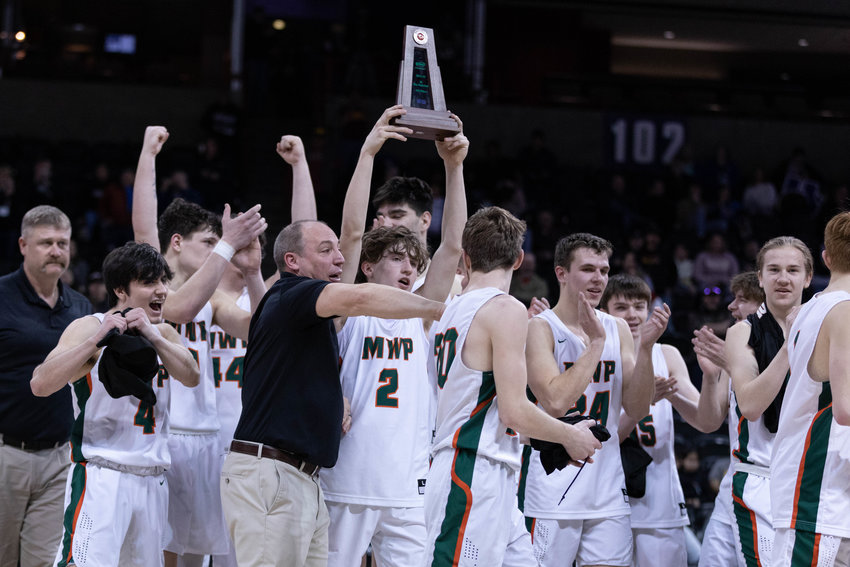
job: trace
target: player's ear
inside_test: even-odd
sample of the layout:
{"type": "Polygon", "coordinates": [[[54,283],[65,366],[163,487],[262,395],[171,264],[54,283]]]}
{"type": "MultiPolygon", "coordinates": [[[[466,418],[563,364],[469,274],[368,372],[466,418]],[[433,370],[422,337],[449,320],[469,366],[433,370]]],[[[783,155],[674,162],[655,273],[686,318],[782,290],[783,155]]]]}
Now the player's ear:
{"type": "Polygon", "coordinates": [[[827,268],[831,271],[831,263],[829,255],[827,251],[823,250],[821,255],[824,263],[827,268]]]}
{"type": "Polygon", "coordinates": [[[368,278],[372,276],[374,272],[374,264],[369,262],[365,261],[360,264],[360,269],[364,275],[368,278]]]}
{"type": "Polygon", "coordinates": [[[524,259],[524,251],[520,249],[520,253],[517,259],[514,263],[512,267],[514,271],[518,269],[522,263],[524,259]]]}
{"type": "Polygon", "coordinates": [[[176,233],[171,236],[169,244],[171,248],[179,252],[181,248],[183,239],[182,235],[176,233]]]}
{"type": "Polygon", "coordinates": [[[432,216],[430,212],[426,211],[425,210],[420,217],[420,221],[423,225],[425,229],[429,228],[431,224],[432,216]]]}

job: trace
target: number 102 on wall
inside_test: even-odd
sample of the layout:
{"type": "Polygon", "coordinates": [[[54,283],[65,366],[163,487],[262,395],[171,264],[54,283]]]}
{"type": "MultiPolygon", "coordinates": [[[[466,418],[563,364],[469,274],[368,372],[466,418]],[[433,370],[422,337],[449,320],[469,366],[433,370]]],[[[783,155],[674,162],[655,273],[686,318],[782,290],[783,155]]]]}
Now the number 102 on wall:
{"type": "Polygon", "coordinates": [[[606,165],[645,168],[668,166],[681,150],[687,138],[686,122],[683,118],[614,114],[605,115],[605,149],[604,147],[606,165]]]}

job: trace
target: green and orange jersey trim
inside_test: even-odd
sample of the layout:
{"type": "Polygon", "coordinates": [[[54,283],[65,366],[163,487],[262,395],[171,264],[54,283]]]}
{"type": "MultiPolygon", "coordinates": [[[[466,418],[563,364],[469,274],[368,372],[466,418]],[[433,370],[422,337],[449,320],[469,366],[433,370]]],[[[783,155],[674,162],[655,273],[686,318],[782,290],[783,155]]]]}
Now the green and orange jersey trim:
{"type": "Polygon", "coordinates": [[[90,372],[85,377],[73,382],[72,387],[76,396],[79,409],[79,413],[73,425],[70,438],[71,450],[71,462],[80,463],[87,461],[82,452],[82,445],[86,405],[92,393],[92,378],[90,372]]]}
{"type": "Polygon", "coordinates": [[[459,563],[466,529],[472,505],[472,496],[471,487],[480,439],[487,412],[491,407],[496,394],[494,377],[492,371],[482,372],[482,383],[479,389],[476,406],[470,414],[469,418],[455,433],[452,443],[455,452],[451,469],[451,485],[446,505],[444,518],[438,535],[435,542],[432,567],[457,566],[459,563]]]}

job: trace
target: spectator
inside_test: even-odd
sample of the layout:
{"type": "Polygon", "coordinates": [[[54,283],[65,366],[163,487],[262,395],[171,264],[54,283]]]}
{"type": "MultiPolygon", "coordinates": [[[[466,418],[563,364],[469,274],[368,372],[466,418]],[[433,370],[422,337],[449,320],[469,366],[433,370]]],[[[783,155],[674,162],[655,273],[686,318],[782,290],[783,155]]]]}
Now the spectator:
{"type": "Polygon", "coordinates": [[[735,256],[726,250],[726,239],[719,233],[713,233],[707,239],[705,249],[696,256],[694,268],[694,278],[698,287],[706,288],[726,285],[739,270],[739,264],[735,256]]]}
{"type": "Polygon", "coordinates": [[[549,298],[549,290],[548,285],[544,279],[536,273],[536,257],[533,252],[527,252],[524,256],[523,260],[520,266],[513,274],[510,287],[510,294],[522,302],[526,307],[530,306],[533,298],[549,298]]]}
{"type": "Polygon", "coordinates": [[[70,388],[63,388],[45,398],[35,398],[29,386],[33,371],[56,345],[66,326],[76,319],[92,312],[88,299],[63,284],[59,278],[68,267],[71,230],[70,220],[62,211],[51,206],[38,206],[24,214],[19,242],[23,263],[17,271],[0,278],[0,296],[4,297],[0,311],[0,476],[3,480],[0,493],[0,565],[52,565],[62,534],[63,497],[70,463],[68,445],[73,418],[70,388]]]}

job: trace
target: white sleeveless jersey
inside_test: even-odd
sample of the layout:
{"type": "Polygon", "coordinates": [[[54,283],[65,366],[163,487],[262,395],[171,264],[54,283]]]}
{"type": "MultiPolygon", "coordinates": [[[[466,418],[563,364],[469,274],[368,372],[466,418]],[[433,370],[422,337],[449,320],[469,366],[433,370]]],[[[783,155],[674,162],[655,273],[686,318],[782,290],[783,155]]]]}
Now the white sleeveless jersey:
{"type": "Polygon", "coordinates": [[[504,292],[495,288],[482,288],[463,293],[455,297],[448,305],[441,319],[434,323],[433,327],[437,394],[436,429],[433,450],[434,455],[443,448],[464,449],[497,462],[502,463],[515,470],[520,467],[520,447],[518,435],[504,425],[499,416],[493,372],[471,369],[464,364],[462,358],[463,349],[470,326],[476,314],[485,303],[504,292]]]}
{"type": "MultiPolygon", "coordinates": [[[[217,325],[211,325],[209,334],[209,338],[212,374],[215,387],[217,414],[221,425],[220,437],[225,447],[229,445],[241,414],[242,404],[241,395],[243,363],[247,345],[246,341],[231,336],[217,325]]],[[[242,293],[236,301],[237,306],[250,313],[250,298],[247,289],[243,289],[242,293]]]]}
{"type": "MultiPolygon", "coordinates": [[[[730,413],[730,418],[734,417],[737,422],[737,431],[738,441],[734,447],[732,465],[739,463],[758,466],[770,469],[771,465],[771,456],[775,435],[769,431],[763,422],[763,415],[756,420],[746,420],[736,404],[734,414],[730,413]]],[[[758,310],[759,315],[767,308],[763,303],[758,310]]]]}
{"type": "MultiPolygon", "coordinates": [[[[156,403],[152,406],[131,395],[115,399],[109,395],[99,378],[99,367],[103,351],[88,375],[72,383],[73,403],[75,419],[71,435],[72,460],[79,463],[95,459],[105,460],[112,464],[130,467],[169,467],[171,462],[168,447],[170,382],[169,375],[160,362],[159,374],[153,378],[152,386],[157,398],[156,403]]],[[[105,314],[99,313],[92,315],[102,322],[105,314]]]]}
{"type": "Polygon", "coordinates": [[[840,291],[817,295],[800,310],[790,331],[788,348],[791,373],[781,410],[774,450],[771,490],[773,520],[775,528],[788,528],[846,538],[850,537],[850,520],[848,516],[850,499],[850,427],[840,425],[834,420],[832,412],[832,397],[829,382],[817,382],[810,377],[807,369],[823,320],[835,305],[843,301],[850,301],[850,294],[840,291]]]}
{"type": "Polygon", "coordinates": [[[418,507],[423,506],[424,480],[428,469],[432,424],[429,419],[435,394],[429,386],[427,371],[429,344],[420,318],[392,320],[367,316],[349,317],[338,337],[342,362],[340,374],[343,394],[351,403],[351,429],[341,439],[337,464],[332,468],[322,470],[320,476],[325,497],[328,501],[375,506],[418,507]]]}
{"type": "MultiPolygon", "coordinates": [[[[621,352],[617,318],[596,310],[596,314],[602,323],[607,336],[602,355],[590,384],[574,406],[583,415],[595,417],[612,435],[593,456],[594,461],[580,468],[570,465],[547,476],[540,462],[539,452],[528,447],[524,448],[519,500],[521,509],[527,517],[545,519],[587,519],[604,518],[631,514],[626,491],[618,438],[618,419],[620,414],[623,382],[621,352]],[[561,495],[573,483],[562,502],[561,495]]],[[[547,310],[536,316],[545,320],[551,328],[555,344],[554,356],[562,373],[587,349],[582,340],[565,326],[552,310],[547,310]]]]}
{"type": "Polygon", "coordinates": [[[219,432],[220,426],[216,405],[215,383],[213,376],[208,334],[212,324],[212,305],[208,301],[191,323],[185,324],[174,324],[175,328],[181,336],[184,344],[199,363],[200,381],[197,386],[190,388],[177,382],[172,386],[171,433],[186,434],[206,434],[219,432]]]}
{"type": "MultiPolygon", "coordinates": [[[[683,494],[676,467],[674,448],[674,432],[673,409],[671,402],[666,398],[650,406],[650,414],[640,421],[633,432],[642,447],[653,458],[646,471],[646,492],[643,498],[630,498],[631,512],[631,527],[636,528],[666,528],[689,525],[683,494]]],[[[669,377],[669,370],[660,344],[654,344],[652,352],[653,369],[656,376],[669,377]]]]}
{"type": "Polygon", "coordinates": [[[734,475],[734,461],[733,452],[737,445],[738,439],[737,435],[738,427],[738,422],[736,421],[737,411],[737,403],[734,394],[731,389],[731,380],[729,386],[729,409],[727,415],[727,426],[729,438],[730,455],[729,456],[729,466],[720,483],[715,501],[715,510],[718,510],[717,514],[712,514],[712,518],[716,518],[723,523],[731,526],[735,523],[733,514],[732,495],[732,479],[734,475]]]}

